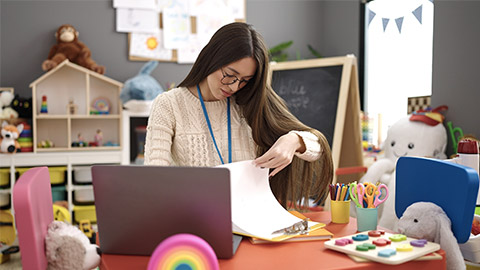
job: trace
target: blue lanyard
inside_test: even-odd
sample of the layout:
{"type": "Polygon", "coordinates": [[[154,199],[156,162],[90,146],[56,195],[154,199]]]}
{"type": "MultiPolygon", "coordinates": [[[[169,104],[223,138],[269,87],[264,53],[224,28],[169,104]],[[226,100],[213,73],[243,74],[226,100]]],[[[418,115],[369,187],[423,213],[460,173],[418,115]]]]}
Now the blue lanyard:
{"type": "MultiPolygon", "coordinates": [[[[212,138],[213,142],[218,154],[222,164],[225,164],[222,157],[217,145],[213,132],[211,124],[208,115],[199,86],[197,83],[197,90],[198,94],[202,107],[205,118],[212,138]]],[[[232,161],[232,152],[231,148],[232,148],[231,127],[231,122],[230,103],[230,99],[228,96],[227,101],[227,111],[228,133],[228,155],[229,163],[233,162],[232,161]]]]}

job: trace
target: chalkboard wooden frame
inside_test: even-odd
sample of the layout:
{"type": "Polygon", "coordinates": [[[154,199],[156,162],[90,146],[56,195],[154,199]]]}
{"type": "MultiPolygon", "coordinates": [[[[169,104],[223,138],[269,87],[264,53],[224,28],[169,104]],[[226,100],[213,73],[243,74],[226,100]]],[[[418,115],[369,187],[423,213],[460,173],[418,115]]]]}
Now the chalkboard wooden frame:
{"type": "MultiPolygon", "coordinates": [[[[277,71],[294,70],[340,66],[342,67],[340,82],[333,135],[333,139],[331,143],[332,156],[335,172],[338,168],[353,167],[363,167],[362,140],[361,132],[360,105],[358,82],[358,78],[356,57],[352,55],[346,55],[348,56],[304,60],[281,62],[272,62],[270,68],[267,80],[268,85],[272,83],[272,78],[277,71]]],[[[361,172],[352,176],[339,176],[339,182],[348,182],[358,180],[361,176],[361,172]]],[[[322,103],[331,102],[330,100],[315,100],[319,107],[322,103]]],[[[338,178],[334,175],[334,184],[338,178]]],[[[288,99],[286,101],[288,106],[288,99]]]]}

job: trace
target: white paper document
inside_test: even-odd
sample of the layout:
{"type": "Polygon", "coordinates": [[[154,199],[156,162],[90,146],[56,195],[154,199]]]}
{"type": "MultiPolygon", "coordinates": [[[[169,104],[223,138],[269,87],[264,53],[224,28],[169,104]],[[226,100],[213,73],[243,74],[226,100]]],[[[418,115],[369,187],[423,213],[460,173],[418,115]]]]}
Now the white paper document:
{"type": "MultiPolygon", "coordinates": [[[[273,241],[280,241],[290,237],[286,237],[281,233],[272,234],[275,231],[289,227],[303,220],[291,214],[281,206],[271,191],[269,183],[269,170],[255,167],[252,160],[247,160],[218,166],[230,169],[231,187],[231,199],[233,232],[239,234],[246,235],[273,241]]],[[[320,223],[309,221],[309,228],[320,223]]]]}

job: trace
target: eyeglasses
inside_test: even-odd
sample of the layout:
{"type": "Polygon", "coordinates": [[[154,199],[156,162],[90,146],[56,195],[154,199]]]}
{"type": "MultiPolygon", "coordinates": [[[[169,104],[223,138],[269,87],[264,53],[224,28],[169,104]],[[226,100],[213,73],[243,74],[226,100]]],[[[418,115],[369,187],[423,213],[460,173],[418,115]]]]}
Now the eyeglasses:
{"type": "Polygon", "coordinates": [[[239,79],[234,75],[227,74],[222,67],[221,71],[223,76],[221,80],[221,83],[225,85],[232,85],[236,83],[237,81],[239,82],[238,87],[239,88],[241,88],[245,86],[249,81],[250,80],[246,80],[242,79],[242,80],[239,79]]]}

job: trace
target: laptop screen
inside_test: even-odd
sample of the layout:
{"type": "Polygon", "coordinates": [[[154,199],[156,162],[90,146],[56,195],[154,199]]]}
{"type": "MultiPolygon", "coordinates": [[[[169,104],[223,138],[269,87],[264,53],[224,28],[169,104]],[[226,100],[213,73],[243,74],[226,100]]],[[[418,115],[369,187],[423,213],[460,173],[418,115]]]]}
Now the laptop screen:
{"type": "Polygon", "coordinates": [[[142,255],[150,255],[161,241],[172,235],[180,233],[189,233],[197,235],[207,241],[214,250],[218,258],[229,258],[233,256],[230,181],[230,172],[227,168],[139,166],[98,165],[92,167],[92,174],[100,247],[103,252],[109,254],[142,255]]]}

